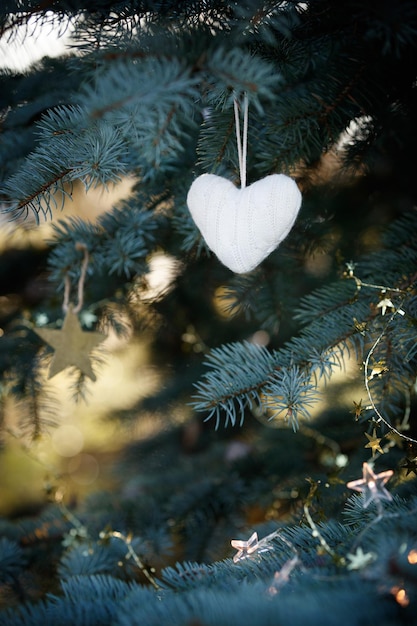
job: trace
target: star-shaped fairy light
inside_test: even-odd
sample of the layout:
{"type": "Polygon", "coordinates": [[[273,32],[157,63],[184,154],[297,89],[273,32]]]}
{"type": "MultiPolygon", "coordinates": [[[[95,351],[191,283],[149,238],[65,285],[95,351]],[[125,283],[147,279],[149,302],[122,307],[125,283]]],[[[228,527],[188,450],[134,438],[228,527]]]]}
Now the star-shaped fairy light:
{"type": "MultiPolygon", "coordinates": [[[[385,295],[383,295],[383,297],[377,305],[377,308],[380,308],[382,316],[384,316],[388,308],[389,309],[394,310],[395,306],[390,298],[385,295]]],[[[403,316],[405,315],[405,311],[403,309],[399,308],[395,311],[395,314],[399,314],[403,316]]]]}
{"type": "Polygon", "coordinates": [[[385,453],[380,444],[380,443],[383,438],[377,438],[375,428],[372,435],[367,434],[366,432],[365,435],[368,439],[368,442],[365,446],[365,448],[370,448],[372,451],[372,456],[374,456],[377,452],[381,454],[385,453]]]}
{"type": "Polygon", "coordinates": [[[354,554],[347,554],[347,559],[350,561],[346,568],[349,570],[358,570],[362,569],[372,562],[376,559],[376,554],[371,552],[365,553],[361,547],[358,547],[354,554]]]}
{"type": "Polygon", "coordinates": [[[289,580],[290,575],[293,570],[300,562],[298,555],[296,555],[291,559],[287,560],[280,571],[275,572],[273,580],[268,590],[270,595],[276,595],[280,590],[289,580]]]}
{"type": "Polygon", "coordinates": [[[390,310],[395,308],[393,303],[392,302],[388,297],[384,297],[377,305],[377,308],[380,308],[382,316],[384,316],[388,307],[390,310]]]}
{"type": "Polygon", "coordinates": [[[55,352],[51,362],[48,377],[51,378],[68,367],[75,366],[95,382],[96,376],[93,372],[89,356],[91,351],[106,338],[102,333],[96,332],[84,332],[81,327],[78,317],[70,304],[65,317],[61,330],[54,329],[40,328],[33,329],[41,338],[41,339],[51,346],[55,352]]]}
{"type": "Polygon", "coordinates": [[[234,563],[250,558],[255,555],[275,549],[274,546],[269,544],[271,540],[278,535],[278,531],[275,531],[261,540],[258,540],[258,536],[255,531],[247,541],[239,540],[231,540],[231,544],[237,551],[233,558],[234,563]]]}
{"type": "Polygon", "coordinates": [[[391,469],[376,475],[369,464],[365,462],[363,465],[363,478],[358,480],[347,483],[347,488],[362,492],[364,497],[363,502],[363,507],[367,508],[371,502],[375,501],[378,507],[381,508],[381,500],[392,501],[392,496],[384,486],[394,473],[391,469]]]}

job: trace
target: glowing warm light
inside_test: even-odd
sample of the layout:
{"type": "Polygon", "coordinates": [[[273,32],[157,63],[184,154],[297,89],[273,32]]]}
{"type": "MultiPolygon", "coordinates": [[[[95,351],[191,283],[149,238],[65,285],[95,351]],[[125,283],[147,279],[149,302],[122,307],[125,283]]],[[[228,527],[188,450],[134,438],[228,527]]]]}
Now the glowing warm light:
{"type": "Polygon", "coordinates": [[[51,56],[57,56],[64,53],[67,44],[70,36],[70,27],[69,20],[64,23],[62,14],[59,17],[61,24],[57,23],[58,16],[49,11],[45,15],[50,19],[43,24],[37,15],[29,19],[26,25],[22,25],[17,31],[17,36],[10,41],[7,37],[0,44],[0,51],[1,65],[8,68],[19,72],[24,71],[33,63],[46,55],[51,56]],[[54,18],[53,25],[49,22],[54,18]]]}
{"type": "Polygon", "coordinates": [[[149,272],[146,277],[147,284],[145,289],[141,292],[141,299],[147,301],[157,300],[168,293],[174,286],[176,278],[181,270],[181,263],[176,259],[170,255],[161,253],[154,253],[149,260],[149,272]]]}
{"type": "Polygon", "coordinates": [[[52,443],[55,450],[59,455],[66,457],[71,457],[80,453],[84,445],[84,437],[80,429],[72,425],[60,425],[54,432],[52,436],[52,443]]]}
{"type": "Polygon", "coordinates": [[[238,310],[233,308],[236,307],[236,300],[229,292],[225,286],[220,286],[214,291],[213,304],[215,309],[218,314],[222,317],[227,319],[233,316],[238,310]]]}
{"type": "Polygon", "coordinates": [[[100,470],[99,464],[96,458],[90,454],[82,453],[70,459],[67,466],[67,470],[73,481],[80,485],[91,485],[98,478],[100,470]]]}
{"type": "Polygon", "coordinates": [[[412,564],[417,564],[417,550],[414,549],[410,551],[407,558],[409,563],[412,564]]]}
{"type": "Polygon", "coordinates": [[[269,344],[270,340],[270,336],[268,332],[264,330],[260,329],[253,334],[251,338],[251,342],[257,345],[263,346],[267,346],[269,344]]]}
{"type": "Polygon", "coordinates": [[[398,604],[402,607],[406,607],[408,606],[410,601],[407,594],[406,590],[402,588],[398,587],[392,587],[391,592],[394,596],[398,604]]]}

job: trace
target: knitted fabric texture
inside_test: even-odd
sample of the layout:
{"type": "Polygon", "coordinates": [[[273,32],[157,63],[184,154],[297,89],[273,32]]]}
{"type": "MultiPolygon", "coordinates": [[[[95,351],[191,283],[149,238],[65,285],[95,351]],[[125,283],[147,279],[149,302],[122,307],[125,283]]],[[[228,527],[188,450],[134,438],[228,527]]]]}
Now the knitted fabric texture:
{"type": "Polygon", "coordinates": [[[268,176],[243,189],[239,189],[230,180],[211,174],[203,174],[196,179],[191,186],[187,198],[188,209],[208,246],[225,266],[235,273],[245,273],[254,269],[281,243],[291,230],[300,209],[302,196],[294,180],[282,174],[276,174],[268,176]]]}

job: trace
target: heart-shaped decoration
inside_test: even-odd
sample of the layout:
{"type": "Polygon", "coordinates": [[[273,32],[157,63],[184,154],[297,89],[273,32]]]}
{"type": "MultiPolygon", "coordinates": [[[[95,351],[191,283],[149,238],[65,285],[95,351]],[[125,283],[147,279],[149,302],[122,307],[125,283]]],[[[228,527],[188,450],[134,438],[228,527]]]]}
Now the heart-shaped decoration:
{"type": "Polygon", "coordinates": [[[284,174],[273,174],[262,179],[243,189],[237,188],[230,180],[211,174],[203,174],[196,179],[191,186],[187,198],[187,204],[193,218],[208,246],[223,264],[235,273],[244,273],[254,269],[282,242],[293,226],[301,205],[302,196],[294,180],[284,174]]]}

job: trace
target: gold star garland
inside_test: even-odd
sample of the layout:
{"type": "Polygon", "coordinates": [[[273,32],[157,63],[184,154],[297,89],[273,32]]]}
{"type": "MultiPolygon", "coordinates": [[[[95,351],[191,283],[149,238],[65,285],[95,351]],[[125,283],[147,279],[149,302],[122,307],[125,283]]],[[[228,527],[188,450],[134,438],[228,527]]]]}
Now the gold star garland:
{"type": "Polygon", "coordinates": [[[417,477],[417,457],[413,458],[405,458],[403,462],[400,466],[400,467],[405,469],[406,471],[406,478],[410,473],[414,473],[417,477]]]}
{"type": "Polygon", "coordinates": [[[376,436],[376,431],[374,428],[372,436],[365,432],[365,436],[368,438],[368,442],[365,446],[365,448],[370,448],[372,451],[372,456],[374,457],[376,453],[384,454],[384,451],[381,446],[380,443],[382,441],[383,437],[379,438],[376,436]]]}
{"type": "Polygon", "coordinates": [[[353,401],[354,407],[355,408],[349,412],[354,415],[356,422],[361,417],[363,413],[366,409],[366,407],[362,406],[362,399],[361,399],[358,404],[356,401],[353,401]]]}
{"type": "MultiPolygon", "coordinates": [[[[356,297],[362,288],[374,289],[380,291],[379,302],[374,308],[376,314],[379,310],[383,319],[389,310],[387,319],[382,330],[368,352],[364,364],[364,381],[370,405],[362,408],[362,400],[358,403],[354,402],[354,408],[352,412],[357,420],[361,417],[364,410],[372,409],[376,416],[373,421],[378,425],[382,423],[391,431],[384,437],[389,440],[385,447],[385,452],[388,445],[401,445],[405,442],[417,444],[417,440],[405,434],[404,432],[408,419],[407,410],[402,423],[398,427],[394,427],[379,411],[372,396],[369,382],[383,375],[389,371],[385,361],[374,361],[374,353],[378,345],[384,336],[388,327],[397,315],[406,316],[406,312],[402,307],[407,296],[407,290],[389,286],[365,282],[355,275],[356,264],[350,260],[346,265],[345,278],[354,280],[356,284],[356,297]],[[397,297],[397,304],[393,301],[397,297]]],[[[365,447],[371,447],[373,457],[376,452],[384,453],[375,434],[372,439],[367,435],[369,442],[365,447]]],[[[360,321],[353,317],[353,324],[356,331],[365,336],[367,330],[366,321],[360,321]]]]}
{"type": "Polygon", "coordinates": [[[78,284],[78,301],[75,307],[70,302],[70,290],[71,286],[69,276],[66,276],[63,309],[66,315],[61,329],[34,329],[34,332],[55,350],[49,369],[48,378],[51,378],[68,367],[74,366],[95,382],[96,376],[91,365],[90,352],[106,338],[104,334],[97,332],[83,332],[78,318],[78,314],[82,307],[83,303],[84,284],[86,276],[89,259],[87,247],[83,244],[77,243],[76,248],[85,252],[78,284]]]}

